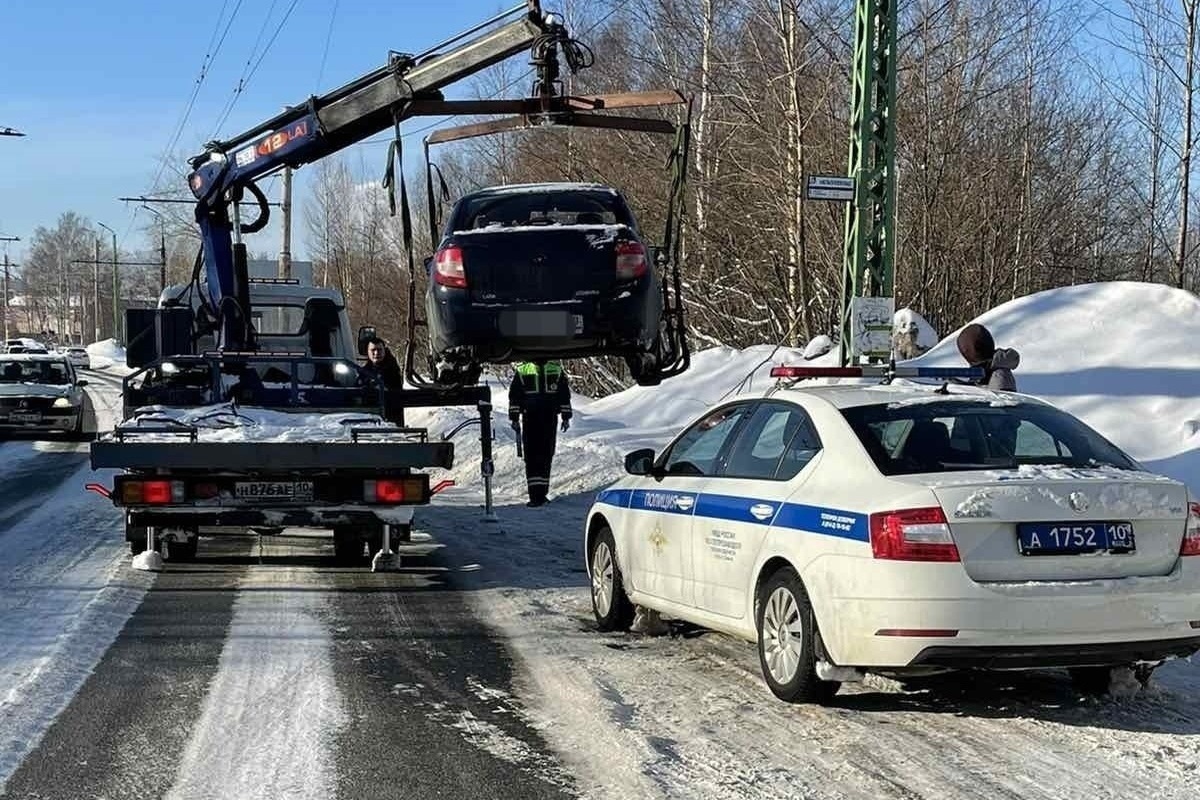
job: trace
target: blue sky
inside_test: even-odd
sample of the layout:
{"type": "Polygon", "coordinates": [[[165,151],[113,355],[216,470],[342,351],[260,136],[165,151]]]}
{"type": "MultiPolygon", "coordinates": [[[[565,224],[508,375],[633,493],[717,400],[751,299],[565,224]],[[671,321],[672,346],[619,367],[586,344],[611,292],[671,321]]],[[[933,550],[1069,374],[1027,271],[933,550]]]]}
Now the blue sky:
{"type": "MultiPolygon", "coordinates": [[[[147,191],[191,93],[215,29],[223,30],[239,0],[215,0],[199,4],[170,0],[15,0],[5,4],[0,64],[0,124],[26,132],[26,138],[0,138],[0,234],[29,238],[38,225],[52,226],[60,213],[70,209],[117,229],[123,249],[143,247],[146,212],[134,219],[132,207],[115,198],[147,191]],[[216,20],[224,2],[223,23],[216,20]]],[[[389,49],[416,52],[518,3],[513,0],[297,0],[291,14],[218,134],[224,137],[240,132],[314,93],[329,90],[385,63],[389,49]],[[330,48],[322,71],[322,60],[328,36],[330,48]]],[[[194,155],[217,132],[215,126],[259,40],[259,54],[294,0],[243,0],[211,65],[176,149],[194,155]]],[[[377,145],[347,151],[356,164],[361,149],[372,174],[382,173],[387,148],[377,145]]],[[[303,218],[297,217],[297,249],[303,252],[303,218]]],[[[24,253],[25,240],[9,250],[15,260],[24,253]]],[[[297,174],[296,191],[303,195],[305,169],[297,174]]],[[[169,166],[186,171],[186,163],[176,156],[169,166]]],[[[261,244],[264,251],[278,249],[274,241],[261,244]]]]}

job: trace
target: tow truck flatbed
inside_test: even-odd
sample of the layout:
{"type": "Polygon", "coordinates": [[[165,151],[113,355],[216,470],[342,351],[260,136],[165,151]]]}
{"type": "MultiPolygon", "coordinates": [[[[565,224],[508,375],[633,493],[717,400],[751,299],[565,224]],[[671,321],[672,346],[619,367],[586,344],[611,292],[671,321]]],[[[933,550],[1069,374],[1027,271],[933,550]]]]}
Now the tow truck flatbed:
{"type": "Polygon", "coordinates": [[[114,439],[95,441],[91,449],[92,469],[110,468],[153,471],[158,469],[183,470],[217,470],[242,473],[269,472],[275,473],[299,470],[359,470],[367,472],[391,469],[452,468],[454,451],[452,442],[235,442],[173,441],[119,441],[114,439]]]}

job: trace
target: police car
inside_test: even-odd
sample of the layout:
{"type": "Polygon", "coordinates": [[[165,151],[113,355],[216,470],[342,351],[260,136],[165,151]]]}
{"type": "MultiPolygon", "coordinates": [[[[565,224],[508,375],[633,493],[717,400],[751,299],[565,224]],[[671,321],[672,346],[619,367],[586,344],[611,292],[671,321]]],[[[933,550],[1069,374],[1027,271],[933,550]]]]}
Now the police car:
{"type": "Polygon", "coordinates": [[[629,629],[635,605],[757,642],[763,676],[775,696],[791,702],[827,702],[842,683],[872,672],[901,676],[953,669],[1068,667],[1081,690],[1104,692],[1113,666],[1133,666],[1143,682],[1158,663],[1200,650],[1200,508],[1181,483],[1151,473],[1074,416],[1032,397],[944,383],[931,385],[894,378],[952,378],[970,371],[936,368],[776,368],[777,385],[760,397],[735,399],[712,408],[676,437],[661,454],[641,449],[626,456],[627,477],[600,493],[587,518],[585,547],[595,616],[602,631],[629,629]],[[803,377],[885,377],[884,383],[800,384],[803,377]]]}

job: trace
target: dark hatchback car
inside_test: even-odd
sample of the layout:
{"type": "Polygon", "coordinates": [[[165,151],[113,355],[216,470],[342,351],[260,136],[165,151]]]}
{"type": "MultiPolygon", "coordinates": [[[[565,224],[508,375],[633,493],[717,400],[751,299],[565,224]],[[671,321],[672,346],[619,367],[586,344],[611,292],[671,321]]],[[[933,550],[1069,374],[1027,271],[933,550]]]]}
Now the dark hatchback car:
{"type": "Polygon", "coordinates": [[[623,357],[637,382],[655,382],[657,342],[662,314],[662,287],[633,215],[621,193],[603,185],[552,183],[496,187],[467,195],[453,207],[436,254],[426,263],[430,273],[427,310],[435,374],[440,381],[471,380],[481,364],[545,358],[573,358],[606,355],[623,357]]]}

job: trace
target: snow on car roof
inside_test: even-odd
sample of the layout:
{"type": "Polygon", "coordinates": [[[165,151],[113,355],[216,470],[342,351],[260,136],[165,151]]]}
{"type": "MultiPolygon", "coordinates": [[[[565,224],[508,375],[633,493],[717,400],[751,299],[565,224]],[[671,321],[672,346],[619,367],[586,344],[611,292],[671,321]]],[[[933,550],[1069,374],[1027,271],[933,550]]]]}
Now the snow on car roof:
{"type": "Polygon", "coordinates": [[[4,353],[0,355],[0,361],[21,361],[25,362],[38,361],[45,361],[65,363],[66,359],[65,354],[59,353],[4,353]]]}
{"type": "Polygon", "coordinates": [[[615,195],[619,193],[610,186],[597,183],[567,182],[545,182],[542,183],[513,184],[491,187],[472,192],[469,196],[476,196],[486,194],[525,193],[532,193],[550,191],[595,191],[615,195]]]}
{"type": "Polygon", "coordinates": [[[846,383],[803,383],[778,389],[779,393],[798,392],[818,396],[838,408],[846,408],[876,404],[909,405],[937,402],[974,402],[1000,406],[1011,406],[1021,404],[1045,404],[1036,398],[1012,392],[999,392],[976,386],[948,384],[945,393],[941,391],[943,384],[920,383],[906,380],[897,380],[890,384],[873,384],[864,382],[846,383]]]}

